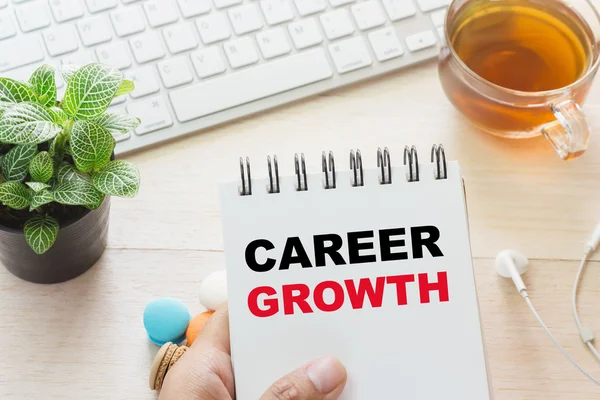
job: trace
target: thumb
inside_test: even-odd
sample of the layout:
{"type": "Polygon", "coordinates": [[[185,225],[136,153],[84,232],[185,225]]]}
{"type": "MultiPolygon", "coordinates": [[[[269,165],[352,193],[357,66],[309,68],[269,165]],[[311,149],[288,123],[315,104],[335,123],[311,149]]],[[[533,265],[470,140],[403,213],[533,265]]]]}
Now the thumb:
{"type": "Polygon", "coordinates": [[[260,400],[334,400],[338,399],[342,392],[347,378],[346,371],[342,364],[336,359],[329,357],[324,357],[316,360],[302,367],[283,377],[273,384],[261,398],[260,400]]]}

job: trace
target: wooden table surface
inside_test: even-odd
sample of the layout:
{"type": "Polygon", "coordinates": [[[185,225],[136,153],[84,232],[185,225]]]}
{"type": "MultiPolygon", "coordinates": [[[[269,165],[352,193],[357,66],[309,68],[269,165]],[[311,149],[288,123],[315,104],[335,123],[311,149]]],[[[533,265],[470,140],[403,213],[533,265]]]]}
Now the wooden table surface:
{"type": "MultiPolygon", "coordinates": [[[[569,297],[584,243],[600,219],[600,86],[595,84],[585,109],[594,133],[588,153],[573,162],[560,161],[543,138],[519,141],[501,140],[477,131],[448,103],[439,84],[435,61],[395,74],[287,106],[125,157],[140,168],[143,183],[136,199],[113,199],[108,248],[99,263],[85,275],[64,284],[45,286],[22,282],[0,267],[0,399],[154,400],[157,396],[147,388],[149,367],[158,347],[148,342],[142,322],[143,309],[149,300],[163,295],[181,299],[193,313],[203,311],[197,300],[199,283],[207,273],[224,268],[224,262],[217,183],[239,176],[238,157],[248,155],[253,162],[255,176],[266,176],[266,155],[279,155],[281,174],[292,174],[294,152],[306,153],[309,172],[319,172],[321,151],[330,150],[345,160],[350,149],[359,148],[363,153],[365,166],[375,166],[377,147],[389,146],[394,162],[400,163],[404,145],[414,145],[425,155],[435,142],[444,144],[448,158],[460,161],[466,181],[473,255],[490,367],[496,399],[599,399],[600,390],[579,374],[555,348],[530,313],[510,281],[499,278],[492,265],[498,252],[509,247],[522,251],[531,259],[531,268],[525,277],[533,302],[561,344],[586,369],[600,380],[600,367],[580,341],[571,312],[569,297]]],[[[600,253],[594,256],[581,285],[580,306],[582,320],[600,334],[600,253]]]]}

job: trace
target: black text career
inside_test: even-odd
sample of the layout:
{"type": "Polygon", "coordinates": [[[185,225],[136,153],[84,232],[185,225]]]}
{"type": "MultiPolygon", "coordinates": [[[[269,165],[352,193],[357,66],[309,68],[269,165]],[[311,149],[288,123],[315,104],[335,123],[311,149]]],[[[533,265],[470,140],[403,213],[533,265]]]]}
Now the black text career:
{"type": "MultiPolygon", "coordinates": [[[[377,231],[360,231],[347,233],[345,237],[335,234],[314,235],[312,239],[314,265],[306,251],[306,247],[298,237],[288,238],[283,249],[279,250],[268,239],[258,239],[249,243],[245,250],[245,258],[247,266],[256,273],[262,273],[283,271],[298,267],[308,269],[316,267],[325,267],[327,256],[336,266],[380,262],[385,262],[432,257],[443,257],[444,255],[436,243],[440,237],[439,229],[434,226],[419,226],[409,228],[410,242],[410,249],[405,247],[406,228],[385,229],[377,231]],[[257,260],[256,254],[259,250],[267,254],[266,260],[262,263],[257,260]],[[373,255],[375,234],[379,240],[378,252],[373,255]],[[348,252],[341,253],[345,238],[348,252]]],[[[437,292],[440,303],[449,301],[447,271],[440,271],[434,280],[427,274],[403,274],[354,280],[349,279],[342,282],[327,280],[310,287],[303,283],[283,285],[279,289],[269,286],[256,287],[248,294],[248,307],[251,313],[257,317],[266,318],[281,313],[288,315],[297,313],[330,312],[338,311],[347,301],[355,310],[367,307],[377,308],[382,306],[385,290],[394,290],[398,306],[408,305],[407,285],[416,285],[419,291],[420,304],[431,303],[431,292],[437,292]],[[326,296],[326,291],[333,295],[326,296]]]]}

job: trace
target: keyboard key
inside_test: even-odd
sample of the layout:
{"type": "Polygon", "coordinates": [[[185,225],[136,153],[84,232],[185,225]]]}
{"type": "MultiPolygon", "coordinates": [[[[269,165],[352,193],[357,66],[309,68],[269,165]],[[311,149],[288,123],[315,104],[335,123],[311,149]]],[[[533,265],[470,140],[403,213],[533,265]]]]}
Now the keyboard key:
{"type": "Polygon", "coordinates": [[[196,17],[194,16],[205,14],[210,11],[211,5],[209,0],[177,0],[177,4],[179,4],[179,8],[184,18],[196,17]]]}
{"type": "Polygon", "coordinates": [[[95,13],[113,8],[117,6],[117,0],[85,0],[88,9],[91,13],[95,13]]]}
{"type": "Polygon", "coordinates": [[[78,45],[77,34],[73,25],[61,25],[45,31],[42,34],[47,49],[50,56],[57,56],[78,50],[78,45]]]}
{"type": "Polygon", "coordinates": [[[351,38],[329,45],[330,54],[335,64],[337,71],[342,74],[372,65],[372,60],[362,37],[360,36],[355,37],[351,38]]]}
{"type": "Polygon", "coordinates": [[[165,88],[172,88],[191,82],[193,77],[185,58],[180,56],[181,57],[171,58],[168,60],[158,63],[157,67],[165,88]]]}
{"type": "Polygon", "coordinates": [[[4,11],[0,11],[0,40],[16,35],[17,31],[12,16],[8,10],[4,11]]]}
{"type": "Polygon", "coordinates": [[[292,8],[287,0],[262,0],[260,3],[262,10],[266,20],[269,25],[274,25],[292,20],[294,18],[294,14],[292,8]]]}
{"type": "Polygon", "coordinates": [[[168,127],[170,127],[173,123],[167,105],[162,96],[157,96],[133,103],[127,106],[127,110],[128,114],[137,116],[141,121],[140,125],[135,130],[136,135],[142,135],[168,127]]]}
{"type": "Polygon", "coordinates": [[[64,65],[68,64],[73,65],[80,67],[97,61],[95,54],[92,50],[87,50],[89,51],[84,51],[76,53],[72,53],[66,56],[61,59],[61,63],[64,65]]]}
{"type": "Polygon", "coordinates": [[[432,13],[431,16],[432,22],[436,28],[441,27],[445,25],[446,14],[447,10],[442,10],[432,13]]]}
{"type": "Polygon", "coordinates": [[[406,40],[407,48],[412,52],[421,50],[437,45],[437,40],[434,33],[431,31],[425,31],[406,37],[405,42],[406,40]]]}
{"type": "Polygon", "coordinates": [[[445,40],[445,31],[444,27],[437,27],[436,30],[440,39],[441,40],[445,40]]]}
{"type": "Polygon", "coordinates": [[[417,0],[418,3],[420,8],[422,12],[427,12],[440,8],[448,6],[450,4],[451,0],[417,0]]]}
{"type": "Polygon", "coordinates": [[[356,0],[329,0],[329,4],[330,3],[332,7],[336,7],[354,2],[356,0]]]}
{"type": "Polygon", "coordinates": [[[83,16],[84,11],[79,0],[50,0],[50,7],[55,20],[58,22],[62,22],[78,18],[83,16]]]}
{"type": "Polygon", "coordinates": [[[252,67],[232,74],[216,78],[171,92],[170,98],[177,117],[179,121],[185,122],[263,98],[326,79],[331,78],[333,74],[323,49],[318,48],[312,50],[296,54],[252,67]]]}
{"type": "Polygon", "coordinates": [[[197,74],[201,78],[205,78],[222,73],[226,71],[226,67],[218,47],[217,46],[213,46],[191,53],[191,59],[197,74]]]}
{"type": "Polygon", "coordinates": [[[417,10],[412,0],[382,0],[385,9],[389,17],[393,21],[395,21],[416,15],[417,10]]]}
{"type": "Polygon", "coordinates": [[[131,67],[132,62],[126,42],[115,42],[100,46],[96,48],[96,54],[99,62],[109,65],[121,70],[131,67]]]}
{"type": "Polygon", "coordinates": [[[287,54],[291,51],[291,47],[286,37],[284,29],[279,27],[264,31],[257,34],[256,39],[264,58],[268,59],[287,54]]]}
{"type": "Polygon", "coordinates": [[[102,15],[103,16],[94,17],[82,20],[77,23],[78,30],[83,44],[86,46],[90,46],[112,40],[112,32],[108,21],[106,17],[102,15]]]}
{"type": "Polygon", "coordinates": [[[213,13],[196,20],[196,25],[203,43],[207,45],[229,38],[231,34],[227,19],[225,15],[221,13],[213,13]]]}
{"type": "Polygon", "coordinates": [[[165,56],[162,46],[160,37],[156,31],[150,31],[143,34],[141,34],[129,40],[135,59],[139,64],[159,59],[165,56]]]}
{"type": "Polygon", "coordinates": [[[234,30],[237,35],[241,35],[261,29],[263,25],[257,4],[249,3],[244,5],[233,8],[228,11],[228,14],[234,30]]]}
{"type": "Polygon", "coordinates": [[[369,33],[369,40],[374,51],[375,55],[380,62],[401,56],[404,52],[403,48],[397,35],[393,27],[388,27],[369,33]]]}
{"type": "Polygon", "coordinates": [[[111,19],[115,30],[118,36],[123,37],[135,33],[142,32],[145,28],[145,21],[141,10],[137,6],[133,6],[111,13],[111,19]]]}
{"type": "Polygon", "coordinates": [[[258,55],[254,46],[253,41],[250,37],[244,37],[225,43],[224,46],[225,53],[232,68],[238,68],[258,62],[258,55]]]}
{"type": "Polygon", "coordinates": [[[163,30],[163,34],[168,48],[170,52],[175,54],[178,53],[196,48],[198,44],[192,28],[190,25],[181,23],[168,27],[163,30]]]}
{"type": "Polygon", "coordinates": [[[216,7],[220,9],[221,8],[229,7],[230,6],[234,5],[241,4],[243,0],[213,0],[216,7]]]}
{"type": "Polygon", "coordinates": [[[327,4],[325,0],[295,0],[296,7],[301,16],[304,16],[308,15],[325,10],[327,8],[327,4]]]}
{"type": "Polygon", "coordinates": [[[351,9],[357,24],[360,30],[365,30],[385,24],[386,19],[380,6],[378,1],[374,0],[370,0],[352,6],[351,9]]]}
{"type": "Polygon", "coordinates": [[[211,10],[211,5],[210,0],[178,0],[178,4],[181,12],[184,17],[188,18],[196,16],[207,13],[211,10]]]}
{"type": "Polygon", "coordinates": [[[0,41],[0,72],[6,71],[33,63],[44,59],[44,53],[38,35],[29,35],[7,40],[0,41]]]}
{"type": "Polygon", "coordinates": [[[46,27],[50,25],[50,19],[46,5],[38,2],[31,3],[15,7],[16,16],[22,31],[24,32],[28,32],[46,27]]]}
{"type": "Polygon", "coordinates": [[[157,27],[171,23],[172,23],[178,20],[178,14],[174,4],[169,0],[151,0],[143,3],[144,9],[151,27],[157,27]]]}
{"type": "Polygon", "coordinates": [[[296,22],[289,24],[288,28],[293,42],[297,49],[302,49],[322,43],[323,39],[316,21],[313,17],[308,19],[300,20],[296,22]]]}
{"type": "Polygon", "coordinates": [[[126,79],[133,81],[135,85],[135,89],[130,94],[134,99],[158,92],[160,88],[156,75],[155,70],[153,66],[147,66],[139,68],[124,73],[126,79]]]}
{"type": "Polygon", "coordinates": [[[321,15],[320,18],[322,24],[327,38],[331,40],[343,37],[351,34],[354,32],[354,28],[348,12],[346,9],[340,9],[335,11],[329,12],[321,15]]]}

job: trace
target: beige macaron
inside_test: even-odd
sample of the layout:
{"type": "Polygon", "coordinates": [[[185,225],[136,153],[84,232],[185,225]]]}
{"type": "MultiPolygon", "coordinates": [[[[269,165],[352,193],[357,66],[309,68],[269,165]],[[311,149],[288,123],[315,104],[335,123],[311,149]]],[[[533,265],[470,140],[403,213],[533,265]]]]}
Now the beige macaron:
{"type": "Polygon", "coordinates": [[[150,371],[149,382],[149,386],[151,390],[160,391],[166,375],[168,371],[187,349],[183,349],[185,346],[180,347],[170,342],[166,342],[159,350],[155,358],[150,371]],[[176,353],[178,354],[177,359],[173,359],[176,353]]]}

